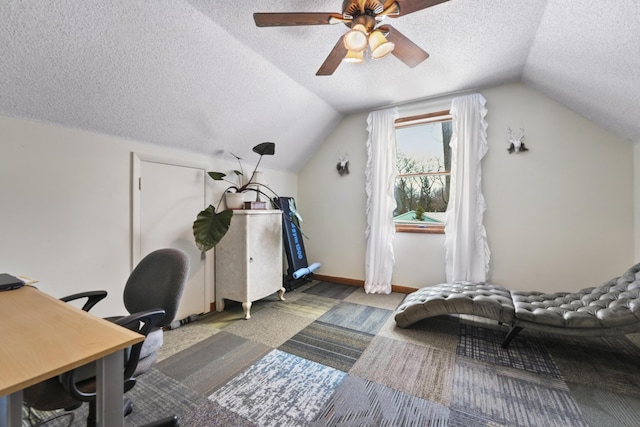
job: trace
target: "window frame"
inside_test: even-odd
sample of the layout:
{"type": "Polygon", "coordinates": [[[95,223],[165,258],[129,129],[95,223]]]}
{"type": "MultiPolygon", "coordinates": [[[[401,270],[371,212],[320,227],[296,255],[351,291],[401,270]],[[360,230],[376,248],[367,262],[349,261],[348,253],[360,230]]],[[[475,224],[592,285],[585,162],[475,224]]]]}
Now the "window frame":
{"type": "MultiPolygon", "coordinates": [[[[452,120],[452,116],[449,110],[445,110],[435,112],[398,118],[394,121],[395,130],[418,125],[450,121],[452,120]]],[[[445,225],[413,224],[402,224],[394,222],[396,232],[405,233],[440,234],[445,234],[445,225]]],[[[433,172],[417,173],[397,175],[396,180],[400,176],[410,176],[447,175],[451,176],[451,170],[444,172],[433,172]]]]}

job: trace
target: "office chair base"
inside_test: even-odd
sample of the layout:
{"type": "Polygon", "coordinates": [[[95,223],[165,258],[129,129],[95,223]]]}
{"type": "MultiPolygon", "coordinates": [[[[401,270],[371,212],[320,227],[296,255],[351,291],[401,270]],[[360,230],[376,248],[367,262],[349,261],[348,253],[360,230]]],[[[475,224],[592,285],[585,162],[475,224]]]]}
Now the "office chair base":
{"type": "Polygon", "coordinates": [[[177,415],[172,415],[174,416],[167,417],[163,419],[150,423],[146,424],[141,427],[179,427],[179,421],[177,415]]]}
{"type": "MultiPolygon", "coordinates": [[[[25,405],[23,407],[23,419],[27,421],[30,427],[40,427],[48,425],[50,422],[62,420],[64,418],[69,418],[66,427],[70,427],[75,419],[75,415],[74,412],[68,412],[65,408],[64,412],[58,411],[52,416],[50,411],[39,411],[25,405]],[[47,414],[47,418],[45,418],[45,414],[47,414]]],[[[71,411],[78,408],[73,408],[69,410],[71,411]]]]}

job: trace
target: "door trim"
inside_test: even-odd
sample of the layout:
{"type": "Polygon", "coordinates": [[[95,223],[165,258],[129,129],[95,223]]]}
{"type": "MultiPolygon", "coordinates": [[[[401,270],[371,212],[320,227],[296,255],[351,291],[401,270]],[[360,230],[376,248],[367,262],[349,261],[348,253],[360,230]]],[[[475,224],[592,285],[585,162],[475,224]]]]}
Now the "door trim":
{"type": "MultiPolygon", "coordinates": [[[[152,154],[131,152],[131,181],[130,192],[131,210],[130,261],[130,270],[132,271],[141,260],[140,253],[141,242],[139,237],[141,230],[140,218],[141,214],[140,209],[140,196],[139,185],[141,177],[141,163],[143,161],[181,167],[185,167],[203,170],[205,176],[203,200],[203,209],[205,208],[210,197],[209,189],[206,183],[207,172],[208,168],[204,162],[188,161],[177,160],[171,158],[152,154]]],[[[213,300],[213,288],[214,264],[213,251],[211,251],[211,256],[205,256],[205,297],[209,306],[213,300]]],[[[194,212],[194,220],[198,212],[194,212]]]]}

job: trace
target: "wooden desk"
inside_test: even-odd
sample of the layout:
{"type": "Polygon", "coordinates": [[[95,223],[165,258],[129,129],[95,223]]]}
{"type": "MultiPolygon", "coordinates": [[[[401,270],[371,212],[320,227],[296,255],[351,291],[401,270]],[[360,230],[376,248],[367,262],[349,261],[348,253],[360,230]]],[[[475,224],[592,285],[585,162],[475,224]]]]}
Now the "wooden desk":
{"type": "Polygon", "coordinates": [[[120,350],[143,340],[143,336],[85,312],[50,296],[30,286],[26,286],[20,289],[0,292],[0,422],[0,426],[20,426],[22,414],[22,389],[96,360],[98,385],[97,398],[98,426],[123,427],[123,354],[120,350]]]}

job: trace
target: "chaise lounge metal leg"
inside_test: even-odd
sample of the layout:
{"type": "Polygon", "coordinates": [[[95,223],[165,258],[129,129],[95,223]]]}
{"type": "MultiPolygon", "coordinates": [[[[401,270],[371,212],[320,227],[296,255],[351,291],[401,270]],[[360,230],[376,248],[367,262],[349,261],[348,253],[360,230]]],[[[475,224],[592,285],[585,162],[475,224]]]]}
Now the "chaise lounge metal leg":
{"type": "Polygon", "coordinates": [[[506,337],[501,346],[506,349],[509,345],[512,340],[523,328],[518,326],[513,326],[510,330],[506,337]]]}

